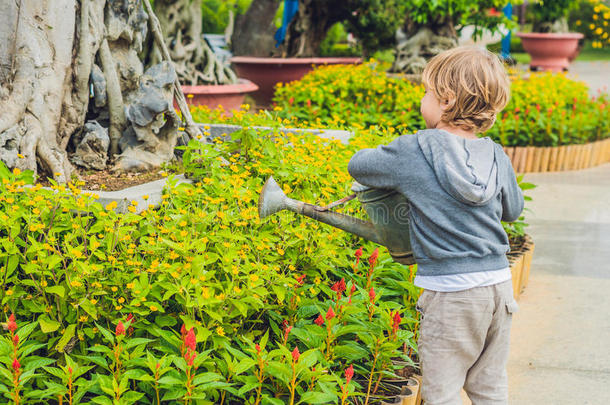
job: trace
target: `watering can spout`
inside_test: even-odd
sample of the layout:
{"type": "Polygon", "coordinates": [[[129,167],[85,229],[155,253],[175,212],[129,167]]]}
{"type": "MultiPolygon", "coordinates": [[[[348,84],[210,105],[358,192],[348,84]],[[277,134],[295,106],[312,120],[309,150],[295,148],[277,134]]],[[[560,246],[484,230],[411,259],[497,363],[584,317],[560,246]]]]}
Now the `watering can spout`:
{"type": "Polygon", "coordinates": [[[372,221],[366,221],[343,214],[331,211],[330,208],[349,200],[352,196],[343,199],[326,207],[321,207],[289,198],[273,178],[269,177],[263,187],[259,197],[258,206],[259,217],[263,219],[280,211],[287,210],[319,221],[351,233],[370,241],[386,246],[395,261],[405,264],[413,265],[414,261],[410,246],[408,227],[403,206],[402,217],[397,222],[394,216],[396,212],[401,212],[400,208],[401,204],[407,204],[403,197],[394,191],[388,190],[372,189],[356,184],[353,189],[367,212],[372,221]]]}
{"type": "Polygon", "coordinates": [[[321,207],[296,200],[287,197],[275,180],[271,176],[266,182],[259,197],[258,211],[261,219],[278,212],[282,210],[288,210],[311,218],[354,234],[368,240],[381,244],[381,239],[377,234],[374,226],[371,222],[365,221],[346,215],[327,210],[321,207]]]}

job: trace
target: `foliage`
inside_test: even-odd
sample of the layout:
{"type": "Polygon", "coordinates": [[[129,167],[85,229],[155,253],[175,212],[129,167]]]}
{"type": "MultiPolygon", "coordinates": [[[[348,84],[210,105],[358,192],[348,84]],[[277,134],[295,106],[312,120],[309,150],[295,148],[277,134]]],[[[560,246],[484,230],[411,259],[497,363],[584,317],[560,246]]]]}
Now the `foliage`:
{"type": "Polygon", "coordinates": [[[405,5],[403,0],[352,0],[351,12],[347,16],[347,28],[351,32],[358,38],[365,56],[369,56],[375,51],[389,48],[393,46],[395,41],[395,33],[400,24],[402,23],[405,15],[405,5]]]}
{"type": "Polygon", "coordinates": [[[210,33],[223,34],[229,22],[229,13],[232,9],[235,14],[243,14],[250,4],[252,0],[202,0],[201,4],[203,17],[202,30],[205,33],[210,33]]]}
{"type": "Polygon", "coordinates": [[[388,77],[385,72],[387,65],[375,62],[351,67],[337,65],[320,68],[305,76],[302,80],[285,85],[278,85],[274,99],[280,109],[280,117],[297,119],[312,127],[340,127],[367,128],[373,125],[392,128],[398,132],[411,132],[423,127],[424,122],[419,111],[419,102],[424,93],[423,86],[415,85],[407,81],[388,77]]]}
{"type": "MultiPolygon", "coordinates": [[[[126,214],[115,213],[113,203],[104,206],[72,185],[54,185],[51,190],[29,185],[31,174],[0,168],[0,260],[3,264],[1,302],[5,315],[15,314],[20,341],[14,354],[11,334],[0,345],[0,393],[10,399],[16,390],[24,402],[58,400],[67,403],[167,403],[196,401],[201,404],[286,403],[293,397],[302,403],[334,403],[343,395],[366,395],[367,379],[374,381],[393,370],[390,358],[404,358],[403,343],[413,352],[417,290],[411,282],[415,270],[396,264],[383,252],[374,265],[354,264],[355,236],[290,213],[261,221],[257,219],[257,192],[271,173],[293,198],[323,205],[348,194],[351,180],[345,167],[355,147],[324,141],[312,135],[291,135],[247,129],[232,135],[234,141],[217,141],[211,146],[192,141],[184,153],[185,169],[195,180],[193,184],[177,184],[171,179],[158,209],[139,212],[134,202],[126,214]],[[347,384],[343,375],[350,364],[358,377],[347,384]],[[312,322],[323,314],[325,327],[312,322]],[[397,317],[402,319],[400,328],[393,327],[397,317]],[[331,306],[336,317],[325,316],[331,306]],[[371,303],[370,287],[377,294],[371,303]]],[[[363,212],[354,201],[343,208],[346,213],[363,217],[363,212]]],[[[372,256],[372,243],[364,243],[365,256],[372,256]]]]}
{"type": "Polygon", "coordinates": [[[440,0],[436,1],[418,0],[404,0],[406,11],[408,18],[418,25],[435,25],[443,21],[450,21],[452,25],[459,29],[467,25],[472,25],[475,27],[474,36],[476,37],[482,34],[483,30],[487,30],[494,33],[503,25],[513,28],[514,24],[501,13],[490,13],[485,11],[493,9],[502,9],[507,3],[502,0],[479,0],[475,1],[469,0],[440,0]]]}
{"type": "Polygon", "coordinates": [[[610,7],[601,0],[580,0],[579,7],[570,14],[570,18],[571,26],[573,26],[580,32],[584,34],[587,38],[592,40],[592,44],[593,48],[602,48],[610,46],[610,7]]]}
{"type": "MultiPolygon", "coordinates": [[[[373,63],[357,66],[336,66],[322,67],[305,76],[302,80],[281,86],[277,89],[275,101],[280,109],[279,116],[296,118],[306,125],[351,128],[367,128],[377,126],[390,135],[395,131],[399,133],[412,132],[425,127],[419,112],[419,105],[424,89],[399,78],[387,77],[382,65],[373,63]]],[[[564,74],[532,73],[526,77],[512,73],[511,99],[506,109],[498,115],[497,124],[484,134],[505,146],[551,146],[584,143],[610,137],[610,112],[608,95],[600,93],[597,97],[589,97],[587,87],[584,83],[568,79],[564,74]]]]}
{"type": "Polygon", "coordinates": [[[538,0],[528,6],[533,19],[534,31],[538,31],[540,29],[546,29],[545,26],[551,25],[559,21],[567,18],[571,10],[578,6],[579,0],[538,0]]]}

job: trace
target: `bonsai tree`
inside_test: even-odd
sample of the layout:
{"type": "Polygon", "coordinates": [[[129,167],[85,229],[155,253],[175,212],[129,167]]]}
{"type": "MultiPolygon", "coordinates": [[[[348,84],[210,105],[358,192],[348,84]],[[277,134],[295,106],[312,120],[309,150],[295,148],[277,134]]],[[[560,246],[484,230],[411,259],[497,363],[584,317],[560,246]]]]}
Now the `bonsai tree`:
{"type": "Polygon", "coordinates": [[[234,34],[232,40],[234,54],[253,56],[312,57],[320,54],[320,47],[330,28],[338,22],[345,22],[348,28],[360,41],[365,57],[374,50],[394,45],[394,32],[402,20],[403,0],[350,0],[335,2],[324,0],[299,0],[298,11],[288,26],[284,40],[277,49],[273,36],[276,30],[273,20],[280,4],[280,0],[253,0],[245,15],[237,17],[234,34]]]}
{"type": "MultiPolygon", "coordinates": [[[[203,37],[203,31],[202,0],[155,0],[154,4],[155,12],[159,19],[165,40],[178,77],[182,83],[187,85],[226,84],[237,83],[237,78],[235,73],[218,59],[203,37]]],[[[151,47],[149,53],[148,64],[155,64],[162,60],[162,56],[159,46],[151,40],[151,47]]]]}
{"type": "Polygon", "coordinates": [[[478,36],[485,30],[495,32],[503,25],[512,27],[512,22],[501,14],[486,12],[494,8],[501,9],[505,4],[506,0],[440,0],[436,1],[418,0],[402,0],[406,14],[404,22],[397,36],[396,57],[391,71],[413,74],[420,74],[430,58],[443,51],[458,46],[458,32],[467,25],[475,26],[474,35],[478,36]]]}
{"type": "Polygon", "coordinates": [[[554,33],[565,33],[569,31],[567,18],[571,10],[578,5],[578,0],[539,0],[529,6],[533,22],[532,31],[543,33],[547,32],[554,33]]]}

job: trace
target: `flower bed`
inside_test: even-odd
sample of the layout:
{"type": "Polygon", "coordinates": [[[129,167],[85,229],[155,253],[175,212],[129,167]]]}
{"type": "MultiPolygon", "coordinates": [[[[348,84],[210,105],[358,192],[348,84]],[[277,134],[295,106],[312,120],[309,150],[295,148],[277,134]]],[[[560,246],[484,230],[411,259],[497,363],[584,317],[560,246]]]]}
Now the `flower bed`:
{"type": "MultiPolygon", "coordinates": [[[[409,361],[414,351],[416,289],[411,282],[415,270],[393,263],[385,251],[379,254],[370,243],[362,244],[352,235],[290,215],[259,222],[256,213],[257,191],[271,172],[294,197],[322,204],[344,196],[351,186],[346,163],[353,150],[337,141],[322,140],[313,135],[289,135],[287,139],[246,130],[233,136],[241,144],[216,142],[216,148],[193,141],[185,153],[185,168],[196,183],[176,185],[170,181],[159,208],[137,212],[135,204],[126,214],[117,214],[112,203],[103,206],[71,185],[45,190],[39,186],[27,187],[27,174],[1,169],[0,258],[4,262],[2,304],[11,329],[0,340],[0,380],[4,397],[33,402],[62,401],[105,403],[149,403],[182,401],[213,404],[270,403],[332,403],[382,389],[379,378],[392,372],[392,357],[409,361]],[[328,157],[324,163],[313,157],[318,153],[328,157]]],[[[343,208],[361,215],[356,204],[343,208]]]]}
{"type": "MultiPolygon", "coordinates": [[[[356,67],[339,66],[320,68],[297,82],[293,82],[278,89],[276,99],[280,117],[288,119],[296,117],[310,125],[351,128],[375,128],[385,140],[390,141],[382,132],[393,128],[392,138],[397,133],[413,132],[424,127],[419,111],[419,103],[423,93],[423,87],[411,84],[404,80],[388,77],[384,73],[385,66],[378,64],[368,64],[356,67]]],[[[579,168],[608,161],[607,153],[599,152],[601,141],[610,137],[610,112],[608,95],[600,93],[597,97],[589,97],[587,86],[583,83],[569,79],[564,74],[533,73],[527,76],[512,75],[511,99],[507,107],[499,114],[496,124],[485,134],[506,147],[548,147],[589,144],[593,146],[573,150],[592,150],[589,159],[579,157],[578,163],[569,163],[558,165],[531,164],[532,167],[551,169],[556,167],[579,168]]]]}

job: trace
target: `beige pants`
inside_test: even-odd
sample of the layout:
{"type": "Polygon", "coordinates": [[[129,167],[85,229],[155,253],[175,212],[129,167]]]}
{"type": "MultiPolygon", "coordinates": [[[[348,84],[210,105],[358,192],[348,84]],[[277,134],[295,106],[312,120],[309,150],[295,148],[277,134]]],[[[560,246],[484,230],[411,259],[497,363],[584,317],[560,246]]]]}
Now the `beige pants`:
{"type": "Polygon", "coordinates": [[[457,292],[440,292],[424,290],[417,303],[417,309],[421,314],[420,333],[418,348],[422,371],[422,396],[426,405],[461,405],[460,391],[463,387],[474,405],[501,404],[508,404],[508,388],[506,366],[508,358],[510,330],[512,314],[519,308],[513,297],[512,282],[509,280],[492,286],[479,287],[457,292]]]}

